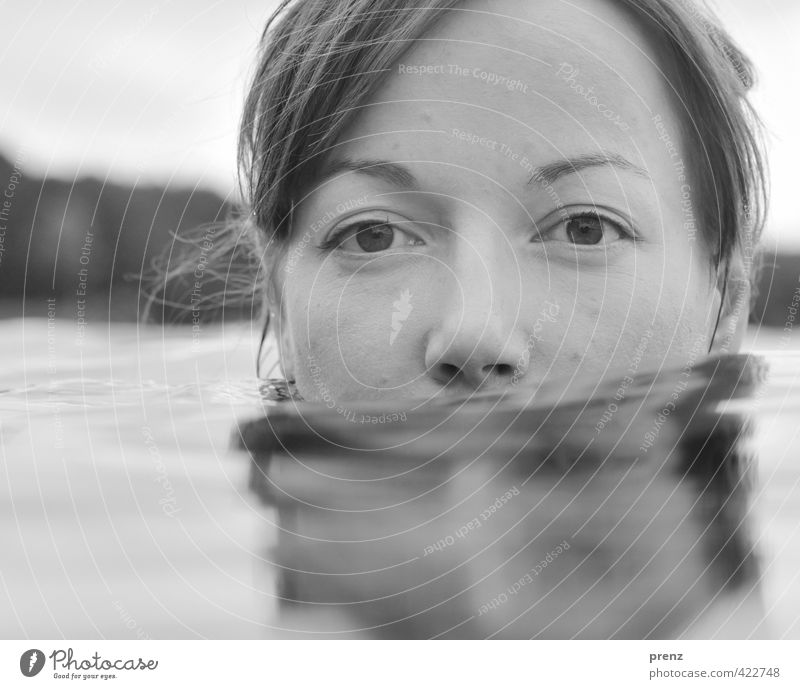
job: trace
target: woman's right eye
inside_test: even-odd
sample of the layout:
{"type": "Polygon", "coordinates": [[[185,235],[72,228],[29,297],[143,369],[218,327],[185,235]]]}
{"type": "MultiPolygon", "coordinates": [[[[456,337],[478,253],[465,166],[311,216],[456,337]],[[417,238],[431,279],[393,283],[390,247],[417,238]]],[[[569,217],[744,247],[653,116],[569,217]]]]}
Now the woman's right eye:
{"type": "Polygon", "coordinates": [[[339,228],[334,228],[327,239],[319,247],[324,250],[337,250],[353,254],[377,253],[407,246],[419,246],[425,244],[419,238],[400,228],[387,217],[383,219],[367,219],[351,222],[339,228]]]}

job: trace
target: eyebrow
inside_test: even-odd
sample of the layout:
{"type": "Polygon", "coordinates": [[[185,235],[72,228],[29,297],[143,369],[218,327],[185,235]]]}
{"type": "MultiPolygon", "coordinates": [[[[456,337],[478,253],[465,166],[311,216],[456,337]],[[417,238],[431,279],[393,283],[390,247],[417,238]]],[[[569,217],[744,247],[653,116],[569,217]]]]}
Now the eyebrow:
{"type": "Polygon", "coordinates": [[[325,163],[318,177],[321,181],[342,172],[356,172],[368,175],[401,188],[416,190],[421,188],[416,178],[407,168],[402,165],[383,160],[374,160],[339,158],[325,163]]]}
{"type": "MultiPolygon", "coordinates": [[[[618,154],[602,152],[581,155],[557,160],[536,168],[527,182],[530,187],[539,184],[546,186],[567,175],[574,174],[588,168],[608,166],[632,172],[649,180],[650,176],[645,170],[618,154]]],[[[324,164],[318,178],[323,180],[342,172],[356,172],[367,175],[401,188],[417,191],[421,186],[415,176],[403,165],[384,160],[338,158],[324,164]]]]}
{"type": "Polygon", "coordinates": [[[619,154],[603,152],[599,153],[585,154],[552,162],[535,169],[529,180],[528,185],[540,184],[544,186],[548,186],[563,176],[576,173],[584,169],[596,167],[609,166],[624,170],[631,171],[644,178],[650,180],[650,176],[647,171],[631,162],[619,154]]]}

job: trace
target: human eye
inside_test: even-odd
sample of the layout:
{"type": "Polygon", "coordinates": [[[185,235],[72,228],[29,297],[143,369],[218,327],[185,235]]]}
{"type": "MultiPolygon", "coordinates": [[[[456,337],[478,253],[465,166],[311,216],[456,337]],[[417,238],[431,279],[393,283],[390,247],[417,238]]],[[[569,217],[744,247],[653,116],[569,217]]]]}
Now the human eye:
{"type": "Polygon", "coordinates": [[[392,217],[389,213],[366,215],[349,218],[331,229],[324,241],[319,245],[322,251],[339,251],[350,254],[373,254],[409,246],[421,246],[425,243],[408,229],[410,222],[399,216],[392,217]]]}
{"type": "Polygon", "coordinates": [[[607,247],[623,240],[636,241],[637,236],[627,223],[604,212],[596,208],[561,212],[559,221],[544,231],[537,234],[534,238],[533,242],[556,241],[566,243],[576,247],[607,247]]]}

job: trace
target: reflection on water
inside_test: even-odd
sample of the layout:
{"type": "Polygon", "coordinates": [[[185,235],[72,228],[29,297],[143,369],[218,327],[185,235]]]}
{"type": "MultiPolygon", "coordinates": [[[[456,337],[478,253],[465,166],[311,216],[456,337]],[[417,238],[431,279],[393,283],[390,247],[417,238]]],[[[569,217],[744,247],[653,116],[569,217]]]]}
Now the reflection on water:
{"type": "Polygon", "coordinates": [[[292,618],[296,610],[314,633],[315,619],[333,605],[362,636],[482,638],[665,638],[694,632],[708,610],[740,608],[735,633],[761,635],[760,579],[748,515],[751,468],[746,442],[750,427],[739,414],[721,407],[729,400],[752,398],[765,373],[765,363],[756,357],[732,356],[708,360],[693,368],[620,378],[590,391],[571,390],[567,400],[557,382],[531,397],[526,391],[475,396],[417,410],[367,407],[327,409],[325,405],[285,403],[242,429],[243,442],[254,455],[252,484],[267,503],[278,505],[281,533],[275,553],[282,570],[283,610],[292,618]]]}
{"type": "Polygon", "coordinates": [[[252,378],[258,329],[206,329],[199,349],[188,330],[167,331],[126,325],[98,326],[76,347],[70,322],[57,327],[54,347],[45,320],[0,322],[0,334],[15,360],[0,376],[0,543],[0,637],[87,638],[410,637],[528,638],[800,635],[800,473],[795,464],[800,406],[800,356],[783,350],[706,362],[686,375],[681,370],[609,382],[602,390],[541,390],[533,402],[523,389],[415,409],[336,409],[276,400],[280,390],[252,378]],[[237,449],[243,438],[253,456],[237,449]]]}

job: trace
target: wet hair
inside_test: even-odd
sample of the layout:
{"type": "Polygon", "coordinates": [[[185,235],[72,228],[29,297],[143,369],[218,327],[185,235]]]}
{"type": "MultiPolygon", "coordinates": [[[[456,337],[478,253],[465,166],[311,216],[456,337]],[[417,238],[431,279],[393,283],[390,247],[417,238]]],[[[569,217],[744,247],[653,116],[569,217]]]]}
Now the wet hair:
{"type": "MultiPolygon", "coordinates": [[[[243,110],[238,150],[240,189],[245,208],[235,232],[237,242],[245,242],[261,260],[256,289],[263,298],[264,338],[269,326],[269,304],[276,304],[276,267],[285,255],[292,232],[294,204],[314,180],[314,174],[340,135],[406,50],[449,11],[457,10],[458,0],[350,0],[284,0],[268,21],[262,35],[257,63],[243,110]]],[[[753,66],[707,8],[691,0],[615,0],[631,12],[652,37],[675,78],[670,83],[683,128],[684,147],[699,229],[723,284],[723,305],[732,267],[744,265],[744,279],[755,281],[754,252],[765,221],[767,190],[759,120],[746,96],[754,82],[753,66]]]]}

